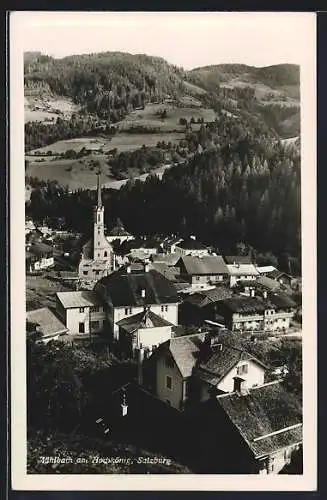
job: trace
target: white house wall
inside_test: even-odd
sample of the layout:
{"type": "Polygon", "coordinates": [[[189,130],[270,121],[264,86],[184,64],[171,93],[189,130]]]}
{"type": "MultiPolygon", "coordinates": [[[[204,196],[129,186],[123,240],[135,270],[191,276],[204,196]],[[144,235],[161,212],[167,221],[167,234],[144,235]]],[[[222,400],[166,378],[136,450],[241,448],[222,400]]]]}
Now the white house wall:
{"type": "Polygon", "coordinates": [[[170,339],[171,339],[171,328],[169,325],[164,327],[148,328],[138,330],[138,347],[142,346],[143,348],[147,348],[152,349],[152,347],[162,343],[170,339]]]}
{"type": "Polygon", "coordinates": [[[156,367],[157,373],[156,380],[157,390],[156,388],[157,396],[163,401],[169,401],[170,405],[175,408],[179,410],[182,401],[183,393],[183,380],[179,371],[174,362],[173,367],[167,367],[165,361],[165,356],[161,354],[157,361],[156,367]],[[166,376],[170,376],[172,379],[172,390],[168,389],[166,385],[166,376]]]}
{"type": "Polygon", "coordinates": [[[217,386],[217,388],[225,392],[233,392],[234,388],[234,377],[239,376],[246,380],[246,387],[250,388],[254,386],[259,386],[264,384],[264,380],[265,372],[264,368],[252,361],[241,361],[233,368],[229,372],[221,381],[217,386]],[[249,365],[248,366],[248,373],[238,375],[237,371],[237,367],[245,364],[249,365]]]}

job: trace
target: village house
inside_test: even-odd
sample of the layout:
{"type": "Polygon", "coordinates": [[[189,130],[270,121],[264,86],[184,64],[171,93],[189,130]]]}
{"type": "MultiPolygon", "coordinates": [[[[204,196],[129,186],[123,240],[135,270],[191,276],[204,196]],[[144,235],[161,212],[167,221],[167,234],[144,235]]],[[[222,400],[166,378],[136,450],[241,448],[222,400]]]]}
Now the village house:
{"type": "Polygon", "coordinates": [[[94,292],[88,291],[71,291],[67,292],[57,292],[56,297],[56,311],[59,317],[72,335],[89,336],[102,332],[106,326],[106,314],[102,303],[94,292]]]}
{"type": "Polygon", "coordinates": [[[101,197],[100,176],[98,173],[97,184],[97,205],[94,209],[93,231],[93,235],[83,247],[81,259],[79,265],[79,276],[83,282],[95,283],[100,278],[113,272],[115,268],[115,256],[111,245],[106,239],[104,232],[104,208],[101,197]]]}
{"type": "Polygon", "coordinates": [[[117,325],[119,329],[119,349],[128,359],[136,356],[137,350],[142,349],[152,351],[162,343],[170,339],[172,335],[172,329],[173,325],[169,322],[151,311],[151,308],[146,306],[143,312],[124,318],[117,322],[117,325]]]}
{"type": "Polygon", "coordinates": [[[129,241],[134,239],[133,235],[132,235],[127,231],[125,229],[123,225],[120,220],[118,220],[116,226],[112,228],[106,236],[106,240],[111,244],[112,242],[118,240],[121,244],[125,241],[129,241]]]}
{"type": "Polygon", "coordinates": [[[33,244],[29,244],[26,246],[25,259],[26,267],[26,271],[31,272],[39,271],[50,268],[54,265],[54,260],[53,247],[50,246],[43,243],[37,243],[33,244]]]}
{"type": "Polygon", "coordinates": [[[268,266],[256,266],[257,271],[259,272],[260,276],[267,276],[272,272],[277,271],[277,270],[274,266],[270,265],[266,265],[268,266]]]}
{"type": "Polygon", "coordinates": [[[208,399],[213,395],[233,391],[235,377],[241,377],[246,380],[249,387],[263,384],[267,367],[251,355],[239,349],[226,345],[215,343],[216,339],[206,332],[197,334],[174,337],[159,346],[157,350],[143,363],[144,371],[144,384],[159,398],[178,410],[184,410],[187,404],[197,404],[208,399]]]}
{"type": "Polygon", "coordinates": [[[175,244],[175,248],[174,252],[182,256],[204,257],[209,255],[209,250],[193,236],[189,238],[181,241],[175,244]]]}
{"type": "Polygon", "coordinates": [[[221,442],[228,443],[228,447],[224,447],[223,464],[228,473],[239,474],[278,474],[291,461],[292,457],[302,446],[302,414],[301,403],[295,395],[287,391],[279,381],[270,382],[262,385],[247,387],[236,380],[234,391],[210,399],[203,403],[201,410],[203,415],[202,432],[199,438],[206,445],[203,459],[209,463],[217,458],[217,448],[221,442]]]}
{"type": "Polygon", "coordinates": [[[163,318],[173,325],[177,325],[178,317],[178,307],[179,299],[174,285],[160,273],[151,267],[149,263],[142,264],[128,264],[122,267],[109,276],[105,277],[98,281],[94,288],[94,290],[105,307],[107,314],[107,318],[113,333],[114,340],[119,341],[119,327],[117,324],[120,320],[144,311],[144,307],[147,306],[151,308],[151,312],[163,318]]]}
{"type": "Polygon", "coordinates": [[[176,245],[183,241],[183,238],[174,236],[170,237],[168,237],[164,239],[160,245],[164,252],[166,252],[169,254],[173,254],[175,253],[176,245]]]}
{"type": "Polygon", "coordinates": [[[28,218],[26,218],[25,221],[25,236],[36,229],[36,227],[32,219],[28,218]]]}
{"type": "Polygon", "coordinates": [[[129,246],[130,250],[129,254],[133,259],[137,258],[141,260],[147,259],[158,252],[158,242],[154,240],[150,239],[149,240],[145,239],[146,240],[137,240],[131,241],[129,246]]]}
{"type": "Polygon", "coordinates": [[[295,311],[295,304],[286,294],[265,293],[264,297],[246,297],[242,296],[230,298],[219,302],[217,306],[217,312],[224,318],[226,326],[231,330],[248,331],[284,331],[288,330],[290,326],[290,322],[294,315],[295,311]]]}
{"type": "Polygon", "coordinates": [[[225,263],[226,261],[230,279],[230,287],[234,287],[238,283],[244,281],[254,281],[259,277],[259,273],[254,265],[249,261],[249,257],[245,256],[235,257],[225,257],[225,263]]]}
{"type": "Polygon", "coordinates": [[[49,308],[44,307],[29,311],[26,312],[26,331],[29,338],[34,337],[37,342],[42,342],[46,343],[52,340],[58,340],[68,332],[67,328],[49,308]]]}
{"type": "Polygon", "coordinates": [[[185,296],[179,308],[179,323],[185,325],[192,325],[201,326],[207,320],[220,322],[223,319],[217,313],[217,303],[222,300],[229,298],[233,296],[233,292],[230,288],[223,285],[220,285],[216,287],[208,290],[201,290],[194,293],[188,294],[185,296]]]}
{"type": "Polygon", "coordinates": [[[266,273],[266,276],[276,281],[282,285],[290,286],[291,287],[296,283],[296,279],[288,274],[280,271],[276,269],[268,273],[266,273]]]}
{"type": "Polygon", "coordinates": [[[192,288],[205,288],[208,284],[213,286],[216,284],[225,282],[228,277],[228,269],[222,257],[220,256],[212,256],[196,257],[189,255],[180,258],[176,265],[180,270],[180,276],[186,281],[191,284],[192,288]]]}

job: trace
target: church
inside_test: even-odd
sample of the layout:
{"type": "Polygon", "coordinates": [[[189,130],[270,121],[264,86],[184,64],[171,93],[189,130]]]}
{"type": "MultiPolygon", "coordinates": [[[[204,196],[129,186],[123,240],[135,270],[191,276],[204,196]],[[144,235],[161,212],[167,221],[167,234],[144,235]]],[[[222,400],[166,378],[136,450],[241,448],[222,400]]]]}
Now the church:
{"type": "Polygon", "coordinates": [[[84,282],[92,282],[97,281],[101,278],[107,276],[115,270],[115,259],[114,252],[112,247],[105,237],[104,226],[104,207],[102,203],[100,180],[100,175],[98,172],[97,177],[97,204],[94,208],[93,223],[93,235],[82,248],[82,254],[79,266],[79,278],[84,282]]]}

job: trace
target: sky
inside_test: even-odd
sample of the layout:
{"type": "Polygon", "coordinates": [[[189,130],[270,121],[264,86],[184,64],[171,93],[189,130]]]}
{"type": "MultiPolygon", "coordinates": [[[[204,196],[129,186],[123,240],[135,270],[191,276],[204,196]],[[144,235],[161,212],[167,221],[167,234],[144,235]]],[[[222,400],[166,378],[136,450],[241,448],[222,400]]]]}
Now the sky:
{"type": "Polygon", "coordinates": [[[141,53],[162,57],[170,63],[189,69],[206,65],[226,63],[239,63],[257,66],[266,66],[274,64],[289,63],[301,64],[303,60],[303,44],[310,35],[314,22],[314,13],[273,13],[179,12],[16,12],[11,14],[13,40],[22,46],[24,51],[38,51],[54,57],[62,57],[75,54],[109,51],[120,51],[134,54],[141,53]]]}

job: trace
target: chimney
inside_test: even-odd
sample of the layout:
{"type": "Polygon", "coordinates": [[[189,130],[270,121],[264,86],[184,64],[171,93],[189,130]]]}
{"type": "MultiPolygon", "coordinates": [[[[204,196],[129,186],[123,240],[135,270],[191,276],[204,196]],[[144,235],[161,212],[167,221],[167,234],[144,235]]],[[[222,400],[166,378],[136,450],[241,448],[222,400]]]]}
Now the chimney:
{"type": "Polygon", "coordinates": [[[141,344],[139,349],[137,349],[137,373],[138,383],[140,386],[143,385],[143,369],[144,353],[144,349],[141,344]]]}
{"type": "Polygon", "coordinates": [[[141,289],[141,297],[144,298],[146,297],[146,290],[145,289],[141,289]]]}
{"type": "Polygon", "coordinates": [[[253,297],[255,296],[255,291],[256,290],[252,289],[250,291],[250,296],[253,297]]]}
{"type": "Polygon", "coordinates": [[[263,291],[263,298],[266,299],[267,299],[267,291],[265,291],[267,290],[263,291]]]}
{"type": "Polygon", "coordinates": [[[237,376],[233,378],[234,380],[234,387],[233,392],[236,392],[240,394],[240,395],[244,395],[247,394],[246,381],[246,380],[240,377],[237,376]]]}
{"type": "Polygon", "coordinates": [[[131,265],[129,262],[126,267],[126,271],[129,275],[131,272],[131,265]]]}
{"type": "Polygon", "coordinates": [[[149,272],[150,266],[149,267],[149,262],[145,262],[144,267],[144,271],[145,273],[149,272]]]}

